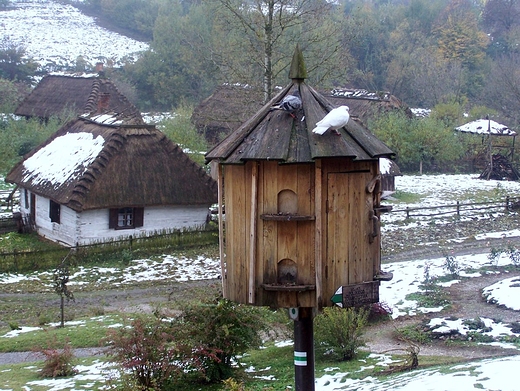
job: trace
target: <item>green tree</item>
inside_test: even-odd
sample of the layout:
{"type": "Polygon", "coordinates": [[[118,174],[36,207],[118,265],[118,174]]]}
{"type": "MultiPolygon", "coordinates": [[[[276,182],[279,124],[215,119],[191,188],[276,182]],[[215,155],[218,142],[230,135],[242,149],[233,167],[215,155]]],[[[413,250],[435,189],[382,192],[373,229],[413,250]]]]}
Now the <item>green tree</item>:
{"type": "Polygon", "coordinates": [[[374,2],[358,1],[344,8],[344,19],[341,26],[343,36],[348,38],[343,44],[348,46],[348,50],[356,62],[355,70],[351,81],[356,87],[371,90],[386,90],[386,67],[390,62],[391,52],[385,49],[389,47],[389,36],[394,27],[393,20],[389,15],[393,15],[393,8],[389,4],[380,6],[374,2]]]}
{"type": "Polygon", "coordinates": [[[518,51],[518,40],[514,38],[518,35],[518,31],[520,28],[520,1],[516,0],[487,0],[485,4],[482,17],[482,23],[485,30],[493,37],[489,52],[494,59],[503,54],[513,53],[518,51]]]}
{"type": "Polygon", "coordinates": [[[167,137],[180,146],[187,155],[194,161],[202,165],[204,164],[204,154],[207,150],[208,146],[204,136],[198,133],[195,127],[191,122],[191,115],[193,111],[192,107],[180,105],[172,115],[158,124],[159,127],[167,137]]]}
{"type": "Polygon", "coordinates": [[[492,62],[490,73],[486,79],[486,83],[481,95],[481,101],[487,106],[496,110],[507,121],[513,124],[519,123],[520,119],[520,53],[512,53],[510,54],[501,56],[492,62]]]}
{"type": "Polygon", "coordinates": [[[489,43],[488,37],[484,32],[479,29],[477,16],[475,7],[472,7],[469,0],[452,0],[439,16],[434,32],[437,42],[439,51],[444,59],[451,61],[459,61],[465,70],[464,91],[466,96],[476,97],[479,95],[484,83],[484,69],[486,54],[486,50],[489,43]]]}
{"type": "Polygon", "coordinates": [[[185,8],[181,2],[176,0],[161,7],[154,29],[154,39],[151,45],[151,49],[143,54],[137,61],[126,63],[123,76],[129,80],[133,80],[141,98],[141,105],[148,109],[152,108],[166,110],[170,110],[184,101],[195,103],[208,95],[214,88],[218,81],[212,52],[206,48],[212,46],[208,43],[212,41],[212,15],[205,4],[195,4],[190,7],[185,8]]]}
{"type": "Polygon", "coordinates": [[[438,170],[443,169],[459,159],[464,154],[464,147],[454,131],[452,125],[447,125],[444,119],[440,119],[434,114],[428,117],[419,119],[406,117],[402,112],[389,112],[381,116],[372,122],[370,127],[378,137],[388,145],[397,155],[396,161],[402,170],[409,171],[438,170]]]}
{"type": "Polygon", "coordinates": [[[0,77],[10,80],[16,80],[24,82],[30,82],[31,77],[33,76],[37,68],[37,64],[31,59],[26,58],[26,48],[23,46],[12,41],[8,38],[4,38],[0,43],[0,77]]]}
{"type": "Polygon", "coordinates": [[[30,91],[29,85],[22,83],[0,78],[0,113],[12,113],[21,101],[30,91]]]}

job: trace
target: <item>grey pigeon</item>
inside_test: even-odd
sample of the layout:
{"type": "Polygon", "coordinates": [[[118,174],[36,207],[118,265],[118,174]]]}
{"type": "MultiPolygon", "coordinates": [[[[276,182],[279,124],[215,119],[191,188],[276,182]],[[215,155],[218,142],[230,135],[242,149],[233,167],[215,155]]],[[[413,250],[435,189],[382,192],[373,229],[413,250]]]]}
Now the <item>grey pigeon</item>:
{"type": "Polygon", "coordinates": [[[285,111],[289,113],[294,117],[294,112],[298,110],[302,107],[302,102],[299,91],[295,90],[292,94],[285,96],[280,102],[275,105],[271,107],[271,111],[274,110],[281,110],[285,111]]]}
{"type": "Polygon", "coordinates": [[[349,112],[349,106],[341,106],[330,111],[323,119],[316,123],[316,127],[311,131],[317,134],[322,135],[329,129],[334,130],[338,135],[339,133],[337,129],[344,127],[348,122],[350,117],[349,112]]]}

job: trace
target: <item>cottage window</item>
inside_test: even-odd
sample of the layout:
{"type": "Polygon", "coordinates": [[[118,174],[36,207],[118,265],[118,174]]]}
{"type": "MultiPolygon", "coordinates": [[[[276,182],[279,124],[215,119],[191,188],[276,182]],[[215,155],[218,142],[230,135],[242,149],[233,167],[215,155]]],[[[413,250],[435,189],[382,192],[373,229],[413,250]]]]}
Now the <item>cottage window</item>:
{"type": "Polygon", "coordinates": [[[29,191],[26,189],[24,189],[24,205],[25,209],[29,209],[29,191]]]}
{"type": "Polygon", "coordinates": [[[144,208],[132,207],[126,207],[122,208],[114,208],[110,209],[109,222],[109,228],[116,229],[130,229],[139,227],[143,226],[144,214],[144,208]]]}
{"type": "Polygon", "coordinates": [[[60,219],[61,205],[51,200],[50,201],[49,211],[49,215],[51,222],[52,222],[60,224],[60,219]]]}

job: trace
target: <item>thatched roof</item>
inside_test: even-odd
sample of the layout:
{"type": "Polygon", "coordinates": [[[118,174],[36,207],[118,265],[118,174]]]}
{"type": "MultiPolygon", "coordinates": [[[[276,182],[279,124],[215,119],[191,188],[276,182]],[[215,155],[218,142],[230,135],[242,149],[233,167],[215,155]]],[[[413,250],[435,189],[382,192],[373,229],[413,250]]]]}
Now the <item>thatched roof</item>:
{"type": "Polygon", "coordinates": [[[28,117],[50,118],[52,116],[59,116],[68,111],[75,115],[107,112],[118,113],[127,119],[134,118],[134,123],[143,123],[139,110],[120,92],[112,81],[96,74],[50,74],[45,76],[29,95],[22,101],[15,111],[16,115],[28,117]]]}
{"type": "MultiPolygon", "coordinates": [[[[229,134],[240,126],[263,106],[263,91],[248,85],[227,84],[219,86],[212,95],[202,101],[194,110],[192,117],[192,121],[200,132],[205,134],[208,141],[213,145],[219,142],[229,134]]],[[[396,97],[386,92],[370,92],[366,90],[354,89],[335,89],[331,91],[319,91],[333,106],[349,105],[351,115],[366,124],[368,120],[378,113],[396,109],[403,110],[412,118],[412,111],[396,97]]]]}
{"type": "Polygon", "coordinates": [[[513,137],[517,135],[516,132],[505,125],[503,125],[487,118],[485,119],[479,119],[465,124],[455,128],[456,131],[462,132],[483,135],[505,136],[509,136],[513,137]]]}
{"type": "Polygon", "coordinates": [[[251,114],[257,112],[263,105],[263,95],[262,91],[253,87],[248,85],[230,84],[225,84],[218,87],[212,95],[205,99],[194,109],[191,120],[201,133],[205,133],[207,139],[210,143],[215,144],[230,133],[231,131],[235,130],[251,116],[251,114]]]}
{"type": "Polygon", "coordinates": [[[161,132],[153,126],[128,124],[106,114],[102,115],[80,117],[67,123],[45,142],[30,153],[10,171],[6,178],[7,182],[14,183],[77,211],[127,206],[182,205],[210,204],[216,202],[216,184],[201,167],[188,158],[178,145],[172,142],[161,132]]]}
{"type": "Polygon", "coordinates": [[[396,97],[388,92],[379,91],[373,92],[362,89],[343,89],[337,88],[329,92],[325,92],[324,95],[329,102],[336,106],[349,105],[350,113],[366,124],[370,119],[379,114],[393,110],[402,110],[411,118],[414,116],[410,108],[404,104],[396,97]]]}
{"type": "Polygon", "coordinates": [[[399,167],[398,166],[393,160],[386,158],[380,158],[380,162],[379,167],[380,165],[380,171],[383,176],[385,175],[390,176],[401,176],[402,174],[399,167]]]}
{"type": "Polygon", "coordinates": [[[358,160],[367,160],[394,155],[391,150],[364,127],[359,120],[352,118],[345,127],[340,129],[340,137],[330,130],[323,135],[312,134],[315,124],[320,120],[334,107],[326,98],[300,79],[293,79],[292,83],[287,86],[276,96],[247,120],[244,124],[206,154],[206,160],[217,160],[225,164],[233,164],[242,163],[247,160],[275,160],[285,163],[298,163],[313,162],[315,158],[334,157],[348,157],[358,160]],[[295,89],[299,89],[303,105],[303,109],[296,113],[295,119],[285,112],[277,110],[271,111],[271,106],[293,92],[295,89]]]}

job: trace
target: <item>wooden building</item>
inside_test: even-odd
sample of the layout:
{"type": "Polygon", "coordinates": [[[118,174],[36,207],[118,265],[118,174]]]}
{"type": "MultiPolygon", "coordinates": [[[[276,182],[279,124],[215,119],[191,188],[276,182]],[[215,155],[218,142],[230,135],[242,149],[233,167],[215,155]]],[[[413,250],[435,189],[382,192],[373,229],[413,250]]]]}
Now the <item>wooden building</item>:
{"type": "Polygon", "coordinates": [[[392,156],[392,151],[365,128],[359,120],[351,118],[347,125],[339,130],[340,136],[329,130],[322,136],[312,133],[312,128],[334,107],[325,97],[305,82],[305,70],[299,54],[295,53],[290,75],[291,82],[241,126],[206,154],[206,160],[218,162],[219,204],[221,211],[225,201],[225,231],[221,217],[221,254],[224,296],[237,302],[286,308],[331,306],[335,304],[332,298],[340,294],[349,306],[378,301],[378,293],[380,274],[380,237],[379,214],[381,186],[379,158],[392,156]],[[271,106],[298,89],[304,106],[293,117],[284,111],[271,111],[271,106]]]}
{"type": "Polygon", "coordinates": [[[134,118],[107,112],[86,114],[67,123],[46,141],[28,154],[7,174],[6,181],[17,185],[20,192],[20,210],[24,221],[33,226],[41,236],[68,246],[102,242],[132,236],[148,236],[162,232],[200,227],[207,222],[209,206],[217,201],[217,183],[159,130],[134,118]]]}

